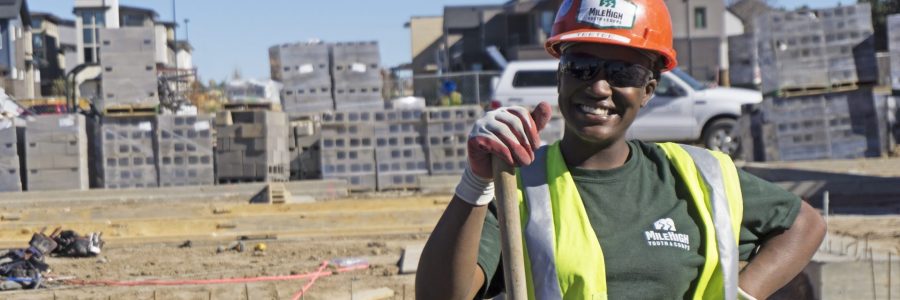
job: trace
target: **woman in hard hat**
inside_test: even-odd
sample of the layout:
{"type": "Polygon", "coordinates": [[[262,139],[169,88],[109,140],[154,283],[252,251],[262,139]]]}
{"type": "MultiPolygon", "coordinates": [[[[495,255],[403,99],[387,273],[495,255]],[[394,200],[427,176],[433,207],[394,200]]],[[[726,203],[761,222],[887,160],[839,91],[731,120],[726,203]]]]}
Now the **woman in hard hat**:
{"type": "Polygon", "coordinates": [[[809,261],[824,236],[825,224],[815,210],[785,190],[738,169],[725,154],[673,143],[649,143],[625,140],[625,133],[643,107],[652,99],[660,74],[677,66],[669,14],[662,0],[563,0],[545,49],[559,60],[558,106],[567,126],[562,141],[541,148],[538,133],[550,119],[550,106],[543,103],[530,112],[518,106],[493,110],[477,121],[468,139],[469,166],[423,251],[417,274],[416,290],[418,299],[468,299],[494,296],[503,290],[499,230],[495,211],[489,204],[493,198],[492,158],[520,167],[518,171],[527,289],[530,299],[765,299],[796,276],[809,261]],[[749,262],[742,269],[738,261],[749,262]]]}

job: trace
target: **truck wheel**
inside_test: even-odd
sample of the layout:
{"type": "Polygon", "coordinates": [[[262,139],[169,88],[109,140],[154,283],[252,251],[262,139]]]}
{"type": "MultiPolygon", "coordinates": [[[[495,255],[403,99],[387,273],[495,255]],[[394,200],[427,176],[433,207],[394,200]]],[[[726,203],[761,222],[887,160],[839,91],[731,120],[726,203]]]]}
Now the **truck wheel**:
{"type": "Polygon", "coordinates": [[[738,155],[740,148],[740,143],[739,138],[735,130],[737,123],[736,119],[726,118],[714,120],[710,125],[709,124],[703,134],[702,140],[707,149],[720,151],[732,157],[736,157],[738,155]]]}

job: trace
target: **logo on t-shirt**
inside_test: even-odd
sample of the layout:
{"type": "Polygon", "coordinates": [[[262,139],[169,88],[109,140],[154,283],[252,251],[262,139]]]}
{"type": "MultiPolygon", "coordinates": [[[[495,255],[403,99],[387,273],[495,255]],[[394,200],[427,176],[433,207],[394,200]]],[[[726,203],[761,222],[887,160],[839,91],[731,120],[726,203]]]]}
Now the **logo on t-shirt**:
{"type": "Polygon", "coordinates": [[[676,247],[685,250],[690,250],[689,236],[687,234],[677,233],[674,221],[670,218],[662,218],[653,223],[653,230],[644,231],[645,237],[649,246],[676,247]]]}

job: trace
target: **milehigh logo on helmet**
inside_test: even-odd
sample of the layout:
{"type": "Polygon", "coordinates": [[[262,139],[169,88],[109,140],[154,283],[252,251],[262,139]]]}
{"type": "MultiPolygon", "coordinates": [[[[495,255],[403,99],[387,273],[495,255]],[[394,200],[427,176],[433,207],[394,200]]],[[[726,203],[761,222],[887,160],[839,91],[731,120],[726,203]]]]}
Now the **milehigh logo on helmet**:
{"type": "Polygon", "coordinates": [[[600,29],[628,29],[633,28],[637,9],[636,5],[626,0],[583,0],[580,7],[577,20],[581,23],[587,24],[600,29]]]}

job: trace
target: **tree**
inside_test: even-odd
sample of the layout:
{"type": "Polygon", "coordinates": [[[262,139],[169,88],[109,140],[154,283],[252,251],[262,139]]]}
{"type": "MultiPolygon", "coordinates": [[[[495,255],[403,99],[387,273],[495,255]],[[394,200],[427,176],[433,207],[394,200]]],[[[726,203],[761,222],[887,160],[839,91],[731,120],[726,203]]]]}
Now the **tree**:
{"type": "Polygon", "coordinates": [[[888,51],[887,46],[888,42],[887,35],[887,17],[888,15],[900,13],[900,1],[894,0],[859,0],[859,3],[870,3],[872,10],[872,18],[874,30],[874,36],[877,51],[888,51]]]}

